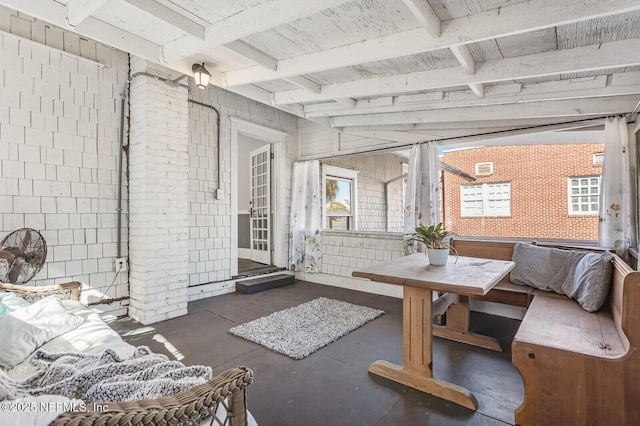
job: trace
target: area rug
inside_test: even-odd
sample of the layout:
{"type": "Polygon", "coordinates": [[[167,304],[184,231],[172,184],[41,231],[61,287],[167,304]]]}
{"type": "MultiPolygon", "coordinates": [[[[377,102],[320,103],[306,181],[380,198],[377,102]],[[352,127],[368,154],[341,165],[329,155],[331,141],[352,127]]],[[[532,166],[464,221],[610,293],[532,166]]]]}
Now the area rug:
{"type": "Polygon", "coordinates": [[[241,325],[231,328],[228,332],[254,342],[295,359],[303,358],[383,314],[385,311],[322,297],[294,307],[286,309],[241,325]]]}

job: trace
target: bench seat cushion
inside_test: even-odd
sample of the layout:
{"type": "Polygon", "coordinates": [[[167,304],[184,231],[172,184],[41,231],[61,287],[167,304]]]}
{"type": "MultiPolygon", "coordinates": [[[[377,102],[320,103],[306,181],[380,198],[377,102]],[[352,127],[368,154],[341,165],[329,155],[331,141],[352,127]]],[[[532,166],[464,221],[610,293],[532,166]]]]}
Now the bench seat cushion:
{"type": "Polygon", "coordinates": [[[609,311],[602,311],[595,313],[586,312],[579,304],[572,300],[566,298],[546,297],[536,296],[529,307],[513,341],[529,343],[587,355],[608,358],[615,358],[627,353],[624,345],[620,338],[612,316],[609,311]]]}

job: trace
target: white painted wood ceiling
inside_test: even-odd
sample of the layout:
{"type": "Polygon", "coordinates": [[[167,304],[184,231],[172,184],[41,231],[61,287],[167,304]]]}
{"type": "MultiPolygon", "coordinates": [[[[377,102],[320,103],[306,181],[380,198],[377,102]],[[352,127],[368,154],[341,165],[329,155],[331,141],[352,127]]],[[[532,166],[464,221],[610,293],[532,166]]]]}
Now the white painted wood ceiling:
{"type": "Polygon", "coordinates": [[[191,0],[0,0],[1,4],[189,75],[194,62],[204,62],[213,75],[212,84],[345,132],[400,142],[411,142],[470,134],[480,129],[503,130],[532,125],[572,122],[606,115],[631,113],[640,101],[640,0],[191,0]]]}

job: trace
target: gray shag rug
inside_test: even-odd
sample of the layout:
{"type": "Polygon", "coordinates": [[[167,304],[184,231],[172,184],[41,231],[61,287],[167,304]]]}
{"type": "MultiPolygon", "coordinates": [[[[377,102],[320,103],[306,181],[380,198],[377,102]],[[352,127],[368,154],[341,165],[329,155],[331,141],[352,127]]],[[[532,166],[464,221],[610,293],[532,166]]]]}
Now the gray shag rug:
{"type": "Polygon", "coordinates": [[[303,358],[383,314],[385,311],[322,297],[294,307],[286,309],[241,325],[231,328],[228,332],[254,342],[295,359],[303,358]]]}

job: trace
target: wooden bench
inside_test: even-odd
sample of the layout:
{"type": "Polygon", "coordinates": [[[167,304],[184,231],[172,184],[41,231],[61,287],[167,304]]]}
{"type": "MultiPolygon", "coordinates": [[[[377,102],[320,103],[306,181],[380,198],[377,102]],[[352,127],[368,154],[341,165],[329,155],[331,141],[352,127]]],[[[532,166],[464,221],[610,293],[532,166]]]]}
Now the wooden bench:
{"type": "MultiPolygon", "coordinates": [[[[539,290],[531,287],[523,286],[511,283],[509,274],[491,291],[486,296],[474,297],[474,299],[528,308],[536,294],[552,297],[564,297],[557,294],[539,290]]],[[[501,260],[511,260],[516,242],[505,242],[474,240],[466,240],[456,239],[452,241],[452,245],[461,256],[465,256],[485,258],[501,260]]],[[[589,249],[536,243],[536,245],[543,247],[550,247],[562,249],[581,250],[602,252],[602,249],[589,249]]]]}
{"type": "MultiPolygon", "coordinates": [[[[574,301],[566,297],[528,288],[521,290],[506,281],[480,299],[489,301],[529,307],[512,344],[512,362],[521,374],[524,384],[524,401],[515,413],[516,425],[547,425],[551,424],[576,425],[640,425],[640,354],[638,347],[640,340],[640,272],[634,271],[618,256],[614,256],[612,283],[609,300],[598,313],[588,313],[574,301]]],[[[454,246],[460,255],[510,260],[515,243],[456,240],[454,246]]]]}

